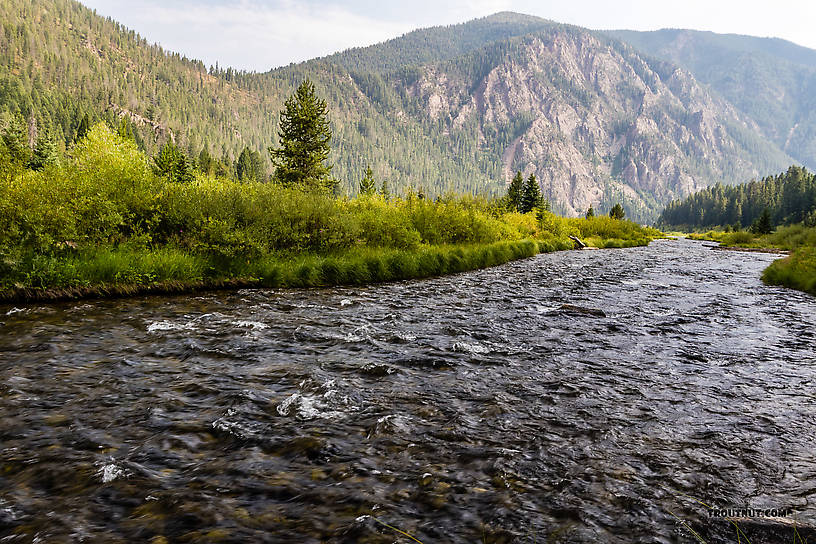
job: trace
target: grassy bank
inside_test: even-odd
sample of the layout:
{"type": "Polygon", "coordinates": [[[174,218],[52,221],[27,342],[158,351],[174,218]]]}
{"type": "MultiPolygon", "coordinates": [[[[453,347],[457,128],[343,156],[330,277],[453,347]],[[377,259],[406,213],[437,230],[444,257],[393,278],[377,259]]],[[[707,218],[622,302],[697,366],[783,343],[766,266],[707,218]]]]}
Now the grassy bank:
{"type": "Polygon", "coordinates": [[[572,248],[571,234],[599,247],[627,247],[646,244],[661,233],[629,222],[602,217],[587,219],[564,219],[547,212],[522,214],[505,210],[500,201],[468,196],[449,196],[431,200],[412,193],[396,199],[375,195],[352,199],[338,198],[325,193],[256,182],[245,183],[198,174],[188,183],[177,183],[157,175],[135,144],[98,125],[75,147],[67,163],[40,171],[5,172],[0,179],[0,299],[45,298],[59,295],[84,296],[236,285],[303,287],[377,282],[434,276],[491,266],[540,252],[572,248]]]}
{"type": "Polygon", "coordinates": [[[717,242],[726,247],[753,248],[771,248],[792,251],[802,247],[816,247],[816,228],[804,226],[800,224],[778,227],[774,232],[764,235],[756,235],[749,231],[743,231],[729,232],[712,230],[705,233],[692,233],[686,236],[691,239],[713,241],[717,242]]]}
{"type": "Polygon", "coordinates": [[[701,234],[689,234],[690,239],[715,241],[726,247],[777,249],[793,252],[789,257],[775,261],[763,272],[762,279],[766,284],[783,286],[807,292],[816,295],[816,228],[799,224],[780,227],[770,234],[758,236],[746,231],[731,232],[711,231],[701,234]]]}
{"type": "Polygon", "coordinates": [[[762,279],[767,285],[778,285],[795,289],[816,295],[816,248],[809,247],[797,250],[789,257],[775,261],[763,272],[762,279]]]}
{"type": "Polygon", "coordinates": [[[409,250],[378,248],[359,248],[328,255],[311,254],[269,255],[257,260],[230,262],[227,270],[220,268],[224,262],[215,262],[206,256],[189,254],[172,249],[136,251],[125,249],[102,249],[65,258],[38,258],[39,269],[28,286],[19,285],[0,291],[0,301],[43,300],[122,296],[151,293],[176,293],[194,290],[245,287],[318,287],[340,285],[358,285],[399,280],[424,278],[495,266],[548,251],[567,249],[572,246],[525,240],[480,244],[465,244],[453,246],[425,246],[409,250]]]}

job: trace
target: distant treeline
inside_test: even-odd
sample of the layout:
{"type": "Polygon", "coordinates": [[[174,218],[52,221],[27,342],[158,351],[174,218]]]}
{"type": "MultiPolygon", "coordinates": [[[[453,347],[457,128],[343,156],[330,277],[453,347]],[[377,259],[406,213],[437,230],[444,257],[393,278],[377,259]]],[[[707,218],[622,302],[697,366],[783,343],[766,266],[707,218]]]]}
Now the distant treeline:
{"type": "Polygon", "coordinates": [[[791,224],[803,222],[811,226],[816,226],[816,176],[802,167],[792,166],[786,171],[776,176],[769,176],[761,180],[734,186],[726,186],[718,184],[691,195],[685,199],[671,202],[664,210],[659,220],[660,225],[694,229],[704,229],[720,226],[729,226],[736,229],[752,225],[768,210],[773,225],[791,224]]]}

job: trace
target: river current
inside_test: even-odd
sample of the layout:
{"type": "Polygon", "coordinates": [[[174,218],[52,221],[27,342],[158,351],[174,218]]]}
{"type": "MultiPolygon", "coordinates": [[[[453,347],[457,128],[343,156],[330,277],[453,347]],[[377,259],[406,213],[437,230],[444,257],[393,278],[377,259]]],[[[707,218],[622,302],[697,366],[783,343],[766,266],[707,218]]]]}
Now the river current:
{"type": "Polygon", "coordinates": [[[452,277],[365,287],[316,290],[253,290],[42,305],[0,306],[0,542],[422,542],[426,544],[456,542],[738,542],[736,526],[753,542],[795,542],[796,534],[813,536],[816,508],[816,298],[799,292],[763,285],[758,277],[775,255],[714,251],[695,241],[656,241],[647,248],[554,253],[452,277]],[[715,517],[709,508],[756,508],[733,524],[715,517]],[[790,509],[786,518],[758,518],[758,510],[790,509]]]}

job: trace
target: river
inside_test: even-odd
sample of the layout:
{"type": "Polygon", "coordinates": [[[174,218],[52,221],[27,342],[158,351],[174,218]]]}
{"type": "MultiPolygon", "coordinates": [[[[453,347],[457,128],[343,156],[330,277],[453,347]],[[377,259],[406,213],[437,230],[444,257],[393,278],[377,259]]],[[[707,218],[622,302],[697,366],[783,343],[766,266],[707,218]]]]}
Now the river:
{"type": "MultiPolygon", "coordinates": [[[[737,542],[734,526],[715,518],[698,501],[716,508],[790,508],[801,532],[816,524],[816,383],[816,299],[803,293],[762,285],[758,276],[775,256],[710,250],[697,241],[656,241],[648,248],[554,253],[457,276],[368,287],[315,290],[256,290],[0,308],[0,542],[415,542],[403,532],[426,544],[454,542],[698,542],[689,527],[707,542],[737,542]]],[[[792,526],[757,518],[738,523],[752,542],[794,542],[792,526]]]]}

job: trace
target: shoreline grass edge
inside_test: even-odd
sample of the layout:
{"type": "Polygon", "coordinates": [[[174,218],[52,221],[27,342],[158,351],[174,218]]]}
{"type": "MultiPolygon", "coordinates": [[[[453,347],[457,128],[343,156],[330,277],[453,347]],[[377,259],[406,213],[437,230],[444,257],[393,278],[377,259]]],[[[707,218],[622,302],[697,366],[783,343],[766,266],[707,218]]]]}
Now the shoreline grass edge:
{"type": "MultiPolygon", "coordinates": [[[[279,256],[271,255],[252,261],[237,260],[216,262],[206,257],[165,249],[136,251],[103,249],[93,253],[44,262],[38,280],[42,285],[17,286],[0,289],[0,303],[56,302],[84,299],[121,298],[145,295],[170,295],[212,290],[231,290],[245,288],[316,288],[340,286],[358,286],[449,275],[497,266],[539,254],[573,249],[572,241],[559,239],[541,240],[523,239],[482,244],[430,245],[408,250],[388,248],[357,248],[333,254],[323,255],[308,253],[279,256]]],[[[598,246],[605,247],[632,247],[648,245],[650,238],[633,240],[611,240],[598,246]]]]}

